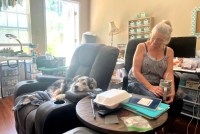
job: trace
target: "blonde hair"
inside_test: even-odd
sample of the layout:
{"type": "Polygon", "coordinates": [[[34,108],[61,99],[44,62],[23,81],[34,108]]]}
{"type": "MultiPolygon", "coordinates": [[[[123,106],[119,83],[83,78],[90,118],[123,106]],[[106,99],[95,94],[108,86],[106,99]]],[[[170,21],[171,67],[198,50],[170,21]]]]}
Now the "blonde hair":
{"type": "Polygon", "coordinates": [[[165,44],[168,44],[170,41],[171,40],[172,26],[170,22],[171,21],[166,20],[162,20],[161,22],[154,26],[154,28],[152,30],[151,34],[155,32],[161,33],[166,36],[166,39],[165,44]]]}

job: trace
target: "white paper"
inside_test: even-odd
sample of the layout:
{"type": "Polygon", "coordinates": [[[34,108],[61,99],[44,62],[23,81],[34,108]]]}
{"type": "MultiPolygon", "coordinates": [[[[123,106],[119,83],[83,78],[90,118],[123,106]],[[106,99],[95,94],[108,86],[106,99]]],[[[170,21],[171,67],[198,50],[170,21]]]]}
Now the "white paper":
{"type": "Polygon", "coordinates": [[[146,98],[141,98],[143,99],[139,99],[141,100],[136,103],[146,106],[149,106],[152,102],[154,100],[146,98]]]}

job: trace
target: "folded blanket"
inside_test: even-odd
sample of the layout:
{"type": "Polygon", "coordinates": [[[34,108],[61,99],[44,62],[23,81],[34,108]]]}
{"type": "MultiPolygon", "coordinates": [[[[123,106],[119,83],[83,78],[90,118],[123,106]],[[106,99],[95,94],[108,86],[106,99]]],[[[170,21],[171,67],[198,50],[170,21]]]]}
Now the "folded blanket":
{"type": "Polygon", "coordinates": [[[24,106],[30,103],[33,105],[37,105],[38,106],[42,104],[44,102],[51,100],[50,94],[46,91],[36,91],[29,94],[27,94],[20,96],[18,97],[20,97],[18,102],[17,103],[17,104],[11,109],[15,111],[20,109],[24,106]]]}
{"type": "Polygon", "coordinates": [[[54,94],[60,94],[65,92],[65,88],[69,89],[68,88],[68,85],[69,87],[71,81],[67,79],[68,80],[60,79],[58,80],[53,83],[46,89],[48,90],[42,91],[37,91],[30,93],[25,94],[17,97],[19,98],[15,100],[19,100],[18,101],[16,104],[12,109],[15,111],[20,109],[24,106],[28,104],[30,104],[38,106],[42,104],[44,102],[51,100],[55,100],[54,94]]]}

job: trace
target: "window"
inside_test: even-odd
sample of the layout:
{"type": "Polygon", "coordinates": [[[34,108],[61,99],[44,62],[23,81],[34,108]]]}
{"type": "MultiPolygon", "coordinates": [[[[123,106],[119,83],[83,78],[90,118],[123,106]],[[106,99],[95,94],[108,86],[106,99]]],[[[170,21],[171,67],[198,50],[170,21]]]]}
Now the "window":
{"type": "Polygon", "coordinates": [[[23,44],[29,43],[31,42],[30,27],[30,21],[29,4],[29,0],[25,0],[21,1],[19,0],[15,2],[17,3],[14,7],[10,6],[6,6],[2,3],[3,4],[0,8],[0,42],[1,46],[5,45],[6,44],[12,46],[12,44],[17,44],[19,43],[15,40],[9,39],[6,37],[5,38],[5,34],[12,34],[16,36],[22,43],[23,44]],[[23,3],[18,3],[21,2],[23,3]]]}
{"type": "Polygon", "coordinates": [[[46,5],[46,15],[47,43],[47,51],[52,55],[58,57],[65,57],[66,59],[66,65],[69,65],[73,53],[76,47],[78,46],[79,42],[79,3],[77,2],[65,0],[47,0],[45,1],[46,5]]]}

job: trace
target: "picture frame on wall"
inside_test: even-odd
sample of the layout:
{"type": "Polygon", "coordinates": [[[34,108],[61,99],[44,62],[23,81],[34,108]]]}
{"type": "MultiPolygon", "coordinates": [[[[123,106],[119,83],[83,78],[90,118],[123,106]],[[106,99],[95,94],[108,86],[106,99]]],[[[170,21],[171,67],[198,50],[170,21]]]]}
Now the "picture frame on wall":
{"type": "Polygon", "coordinates": [[[192,34],[198,38],[200,38],[200,7],[196,7],[192,12],[192,34]]]}

